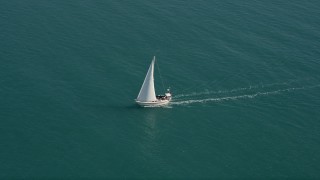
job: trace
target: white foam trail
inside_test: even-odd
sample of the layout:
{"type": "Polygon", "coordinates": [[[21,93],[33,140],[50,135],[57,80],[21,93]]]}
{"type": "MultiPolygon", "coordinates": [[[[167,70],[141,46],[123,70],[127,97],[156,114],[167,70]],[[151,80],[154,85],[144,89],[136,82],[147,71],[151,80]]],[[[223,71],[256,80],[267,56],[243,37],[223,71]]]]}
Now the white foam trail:
{"type": "Polygon", "coordinates": [[[269,87],[275,86],[279,85],[278,86],[288,85],[298,81],[300,80],[291,80],[287,82],[273,83],[267,84],[263,84],[255,85],[247,87],[242,87],[229,90],[210,91],[198,92],[194,92],[187,94],[183,94],[175,95],[175,98],[187,97],[196,96],[204,95],[217,94],[222,94],[238,92],[243,91],[254,89],[269,87]]]}
{"type": "Polygon", "coordinates": [[[181,105],[197,103],[217,102],[223,101],[234,100],[249,98],[254,98],[258,96],[262,96],[275,94],[279,94],[283,92],[287,92],[296,90],[307,89],[318,87],[320,86],[320,85],[313,85],[315,86],[300,87],[283,89],[274,91],[264,92],[258,92],[254,94],[244,95],[232,96],[216,98],[210,98],[195,100],[187,100],[172,102],[169,104],[176,105],[181,105]]]}
{"type": "Polygon", "coordinates": [[[221,94],[230,93],[234,92],[247,90],[256,88],[258,87],[252,86],[251,86],[247,88],[238,88],[230,90],[226,90],[212,91],[199,92],[195,92],[188,94],[184,94],[176,95],[175,98],[186,97],[197,96],[204,95],[217,94],[221,94]]]}
{"type": "Polygon", "coordinates": [[[189,104],[198,103],[204,103],[212,101],[217,101],[215,102],[221,101],[234,100],[246,98],[253,98],[259,95],[273,94],[280,93],[278,92],[270,92],[266,93],[258,93],[250,95],[245,95],[233,96],[217,98],[211,98],[196,100],[189,100],[173,102],[170,104],[177,105],[189,104]]]}

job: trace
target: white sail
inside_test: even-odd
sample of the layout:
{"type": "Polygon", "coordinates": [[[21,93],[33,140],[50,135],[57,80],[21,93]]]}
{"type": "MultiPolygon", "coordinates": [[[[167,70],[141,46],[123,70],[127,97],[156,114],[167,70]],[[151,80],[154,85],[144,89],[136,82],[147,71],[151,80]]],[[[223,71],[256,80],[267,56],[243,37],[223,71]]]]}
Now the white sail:
{"type": "Polygon", "coordinates": [[[150,102],[158,100],[156,98],[156,97],[154,85],[154,70],[155,56],[152,61],[146,76],[144,81],[137,98],[137,101],[144,102],[150,102]]]}

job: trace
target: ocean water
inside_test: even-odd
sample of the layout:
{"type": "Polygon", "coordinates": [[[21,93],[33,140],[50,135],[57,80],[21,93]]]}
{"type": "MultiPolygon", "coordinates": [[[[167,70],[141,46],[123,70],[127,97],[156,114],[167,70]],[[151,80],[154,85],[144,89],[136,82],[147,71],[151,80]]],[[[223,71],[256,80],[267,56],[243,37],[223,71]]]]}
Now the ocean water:
{"type": "Polygon", "coordinates": [[[202,0],[172,1],[139,0],[133,1],[78,1],[74,0],[62,1],[35,0],[23,1],[14,0],[8,1],[1,0],[0,8],[0,178],[136,178],[140,179],[187,178],[320,178],[320,1],[279,1],[275,0],[265,1],[244,0],[206,1],[202,0]],[[160,72],[166,88],[170,86],[173,93],[173,101],[169,106],[162,108],[140,108],[134,102],[154,54],[161,73],[156,67],[155,80],[157,94],[164,92],[161,81],[160,72]]]}

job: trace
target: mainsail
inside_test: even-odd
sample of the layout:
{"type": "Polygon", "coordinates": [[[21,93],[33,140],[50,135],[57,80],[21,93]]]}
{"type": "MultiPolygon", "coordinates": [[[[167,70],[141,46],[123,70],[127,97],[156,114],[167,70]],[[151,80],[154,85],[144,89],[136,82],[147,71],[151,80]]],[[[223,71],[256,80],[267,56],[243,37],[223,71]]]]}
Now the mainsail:
{"type": "Polygon", "coordinates": [[[158,100],[156,98],[156,97],[154,85],[154,70],[155,56],[152,61],[146,76],[144,81],[137,98],[137,101],[144,102],[150,102],[158,100]]]}

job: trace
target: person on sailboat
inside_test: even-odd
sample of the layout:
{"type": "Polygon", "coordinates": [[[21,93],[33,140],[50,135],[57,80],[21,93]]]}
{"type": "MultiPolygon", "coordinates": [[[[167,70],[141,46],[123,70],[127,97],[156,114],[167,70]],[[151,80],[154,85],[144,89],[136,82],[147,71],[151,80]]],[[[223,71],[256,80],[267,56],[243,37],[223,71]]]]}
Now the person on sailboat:
{"type": "Polygon", "coordinates": [[[167,93],[165,93],[165,99],[167,100],[171,100],[172,95],[170,91],[170,88],[168,88],[167,91],[167,93]]]}

